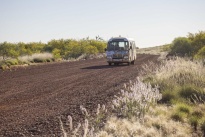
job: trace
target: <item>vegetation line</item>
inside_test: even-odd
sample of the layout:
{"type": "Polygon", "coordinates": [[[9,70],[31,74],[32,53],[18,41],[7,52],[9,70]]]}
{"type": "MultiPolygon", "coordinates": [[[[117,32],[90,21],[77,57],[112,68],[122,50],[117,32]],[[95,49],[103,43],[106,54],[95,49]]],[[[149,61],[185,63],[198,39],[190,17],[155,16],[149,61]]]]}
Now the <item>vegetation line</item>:
{"type": "Polygon", "coordinates": [[[47,43],[37,42],[25,43],[21,42],[17,43],[7,43],[9,42],[0,43],[0,67],[1,69],[5,69],[13,65],[18,65],[34,63],[49,62],[62,60],[75,59],[83,55],[84,55],[84,58],[88,58],[87,57],[92,54],[103,53],[106,46],[106,42],[100,39],[99,38],[95,40],[87,38],[86,39],[76,40],[72,39],[68,39],[52,40],[47,43]]]}

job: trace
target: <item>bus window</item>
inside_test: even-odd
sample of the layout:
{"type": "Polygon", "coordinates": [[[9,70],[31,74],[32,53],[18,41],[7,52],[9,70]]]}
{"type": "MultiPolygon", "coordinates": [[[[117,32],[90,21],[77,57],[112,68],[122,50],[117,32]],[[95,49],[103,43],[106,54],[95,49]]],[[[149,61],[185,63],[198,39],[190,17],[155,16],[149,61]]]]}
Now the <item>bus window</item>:
{"type": "Polygon", "coordinates": [[[128,50],[129,48],[128,42],[126,41],[112,41],[108,43],[108,45],[107,50],[110,51],[115,50],[113,51],[118,50],[128,50]]]}
{"type": "Polygon", "coordinates": [[[129,46],[131,50],[132,48],[132,42],[130,42],[130,46],[129,46]]]}

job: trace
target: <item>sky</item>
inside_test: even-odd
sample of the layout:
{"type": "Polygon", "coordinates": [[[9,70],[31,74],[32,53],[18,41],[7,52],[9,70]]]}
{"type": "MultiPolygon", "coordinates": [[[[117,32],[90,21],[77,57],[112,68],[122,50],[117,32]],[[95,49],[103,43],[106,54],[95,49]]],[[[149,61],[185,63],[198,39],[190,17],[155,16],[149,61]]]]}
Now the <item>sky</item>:
{"type": "Polygon", "coordinates": [[[109,38],[118,36],[134,38],[137,46],[141,48],[146,47],[158,46],[171,43],[175,38],[180,36],[185,37],[187,36],[189,32],[194,33],[201,31],[205,31],[205,0],[129,0],[55,0],[0,0],[0,43],[5,41],[14,43],[21,42],[47,42],[53,39],[80,39],[88,37],[93,39],[98,35],[105,40],[109,40],[109,38]]]}

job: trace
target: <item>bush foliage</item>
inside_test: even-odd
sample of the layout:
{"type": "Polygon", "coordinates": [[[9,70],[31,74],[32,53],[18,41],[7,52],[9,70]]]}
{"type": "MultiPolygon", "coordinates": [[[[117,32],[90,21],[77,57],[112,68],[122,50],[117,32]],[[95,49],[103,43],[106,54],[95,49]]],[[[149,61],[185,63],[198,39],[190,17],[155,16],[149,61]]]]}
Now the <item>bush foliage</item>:
{"type": "Polygon", "coordinates": [[[155,66],[149,67],[151,65],[144,66],[143,70],[147,71],[145,79],[153,85],[158,85],[162,94],[162,98],[160,101],[161,105],[172,106],[168,111],[172,113],[169,117],[173,120],[178,121],[189,124],[199,136],[203,135],[197,133],[204,133],[205,107],[205,69],[204,64],[200,61],[193,61],[186,58],[180,58],[178,57],[172,60],[166,60],[160,64],[155,66]]]}
{"type": "Polygon", "coordinates": [[[47,62],[51,62],[54,60],[56,61],[64,59],[77,58],[81,56],[82,55],[88,55],[88,56],[92,54],[103,53],[106,46],[106,42],[99,38],[95,40],[87,38],[86,39],[76,40],[72,39],[68,39],[52,40],[47,43],[37,42],[25,43],[21,42],[17,43],[7,43],[9,42],[0,43],[0,59],[1,57],[0,65],[0,69],[4,69],[8,68],[13,65],[23,64],[36,63],[47,62]],[[49,53],[49,56],[45,58],[44,55],[48,55],[49,53]],[[40,55],[39,57],[35,57],[36,55],[40,55]],[[28,57],[26,61],[24,57],[28,57]],[[20,60],[23,59],[23,62],[20,60]]]}
{"type": "Polygon", "coordinates": [[[24,42],[14,43],[7,43],[9,42],[0,43],[0,56],[4,57],[3,58],[3,60],[5,60],[9,58],[16,58],[20,56],[31,55],[37,53],[42,53],[46,52],[51,53],[53,54],[55,59],[61,58],[65,59],[72,58],[76,58],[83,54],[90,54],[103,53],[106,46],[106,42],[102,40],[93,40],[88,38],[86,39],[76,40],[72,39],[68,39],[52,40],[45,44],[45,43],[40,42],[22,43],[24,42]]]}
{"type": "Polygon", "coordinates": [[[198,33],[192,34],[194,33],[189,33],[187,37],[181,37],[175,38],[171,44],[170,48],[170,52],[168,52],[172,55],[186,56],[198,58],[205,58],[205,31],[199,31],[198,33]]]}

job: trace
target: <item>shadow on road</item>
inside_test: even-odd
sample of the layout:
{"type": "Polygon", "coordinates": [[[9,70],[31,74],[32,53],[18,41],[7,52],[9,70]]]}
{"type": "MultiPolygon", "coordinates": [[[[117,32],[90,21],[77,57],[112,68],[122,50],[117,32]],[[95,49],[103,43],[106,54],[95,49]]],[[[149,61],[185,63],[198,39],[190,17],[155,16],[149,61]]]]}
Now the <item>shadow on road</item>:
{"type": "Polygon", "coordinates": [[[119,65],[111,65],[113,66],[105,65],[93,66],[82,68],[80,69],[106,69],[118,67],[124,67],[128,65],[121,64],[119,65]]]}

